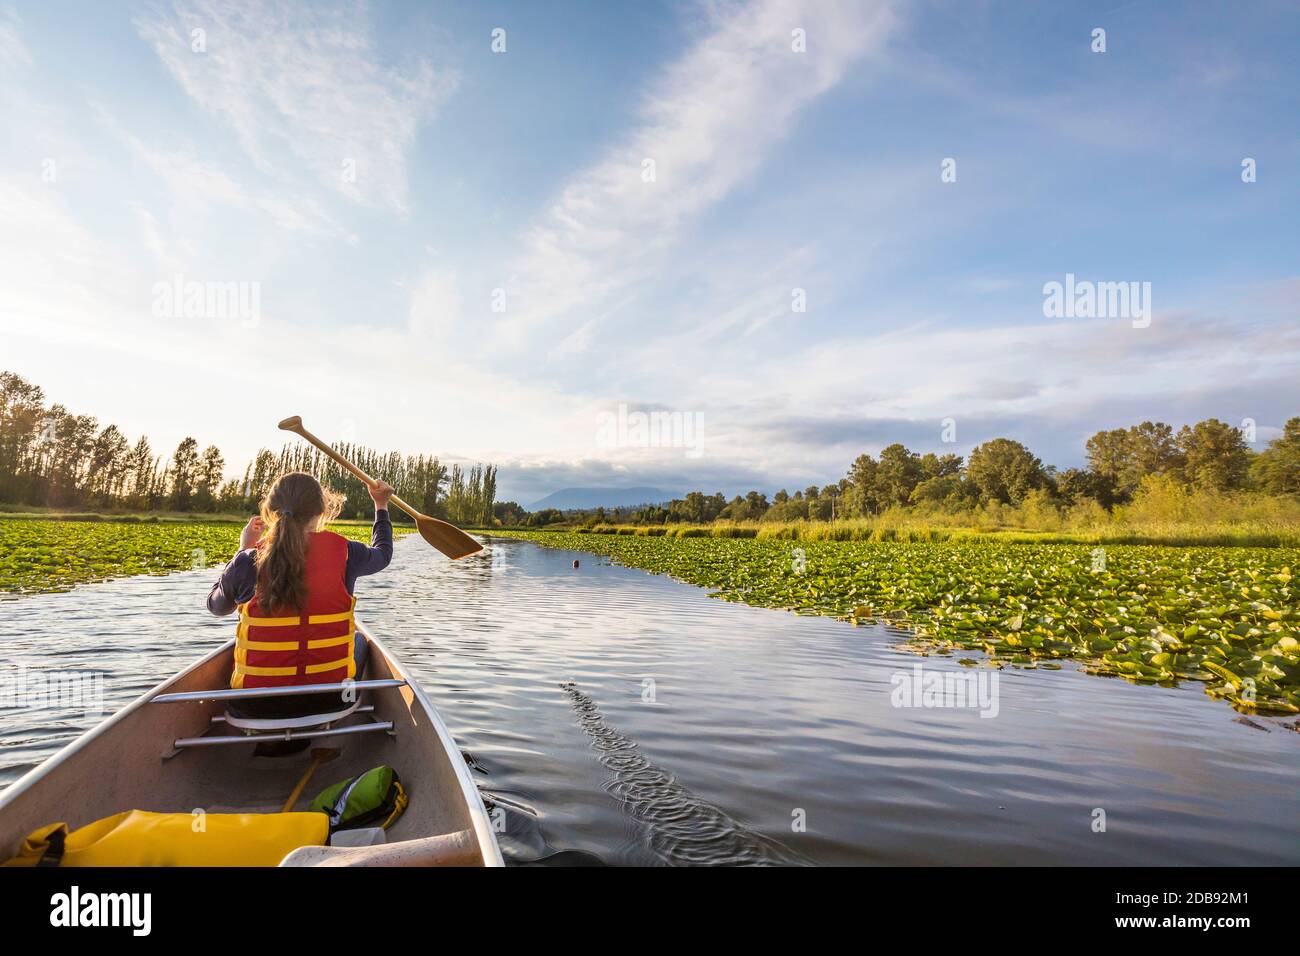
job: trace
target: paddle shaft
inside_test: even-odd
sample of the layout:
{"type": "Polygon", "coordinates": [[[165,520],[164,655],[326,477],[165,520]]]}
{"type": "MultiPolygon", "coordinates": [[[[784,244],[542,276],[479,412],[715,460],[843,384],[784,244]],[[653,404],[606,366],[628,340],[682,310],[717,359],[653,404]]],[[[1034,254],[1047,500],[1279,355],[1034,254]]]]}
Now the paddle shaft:
{"type": "MultiPolygon", "coordinates": [[[[298,425],[291,430],[317,447],[339,465],[356,477],[370,488],[375,485],[375,480],[370,477],[332,448],[308,431],[305,427],[298,425]]],[[[390,498],[390,502],[398,507],[413,518],[424,517],[421,513],[406,503],[394,493],[390,498]]]]}
{"type": "MultiPolygon", "coordinates": [[[[425,515],[413,508],[396,495],[392,495],[389,500],[415,520],[418,532],[425,541],[453,560],[459,559],[482,550],[482,544],[448,522],[425,515]]],[[[292,416],[281,421],[278,426],[282,430],[290,431],[314,445],[339,465],[363,482],[372,490],[376,482],[336,451],[308,431],[304,426],[300,416],[292,416]]]]}
{"type": "Polygon", "coordinates": [[[305,787],[320,764],[328,760],[332,760],[340,755],[341,751],[337,749],[325,748],[320,748],[312,751],[312,761],[297,783],[284,805],[281,812],[291,812],[305,787]]]}

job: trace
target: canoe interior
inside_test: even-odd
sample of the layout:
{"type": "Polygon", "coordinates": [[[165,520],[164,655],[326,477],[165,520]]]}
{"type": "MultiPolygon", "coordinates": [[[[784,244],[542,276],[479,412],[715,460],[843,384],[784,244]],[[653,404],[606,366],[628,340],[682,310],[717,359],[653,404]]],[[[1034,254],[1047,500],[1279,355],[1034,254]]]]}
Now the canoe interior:
{"type": "MultiPolygon", "coordinates": [[[[152,703],[147,699],[157,694],[226,688],[233,668],[233,647],[229,644],[118,713],[0,794],[0,860],[13,855],[25,834],[47,823],[63,821],[72,829],[127,809],[167,812],[278,812],[311,760],[311,748],[289,757],[255,757],[253,743],[174,750],[171,743],[178,738],[239,733],[223,723],[212,724],[212,717],[225,711],[219,702],[152,703]]],[[[397,769],[410,798],[409,807],[387,833],[388,843],[474,829],[481,839],[480,864],[500,865],[477,792],[470,795],[456,768],[465,769],[459,753],[449,754],[427,710],[411,686],[367,691],[362,702],[375,705],[373,714],[353,714],[339,726],[376,720],[394,722],[394,735],[378,732],[314,740],[310,746],[341,749],[339,757],[320,764],[294,809],[302,810],[322,788],[384,763],[397,769]]],[[[402,677],[382,646],[372,639],[365,679],[402,677]]]]}

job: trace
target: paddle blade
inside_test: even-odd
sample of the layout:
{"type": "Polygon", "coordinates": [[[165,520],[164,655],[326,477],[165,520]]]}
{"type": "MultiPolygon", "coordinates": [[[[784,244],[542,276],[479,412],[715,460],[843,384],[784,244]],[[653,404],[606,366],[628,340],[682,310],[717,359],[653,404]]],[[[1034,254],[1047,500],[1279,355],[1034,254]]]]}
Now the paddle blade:
{"type": "Polygon", "coordinates": [[[302,428],[302,418],[299,416],[293,416],[283,420],[278,423],[278,428],[282,430],[297,431],[302,428]]]}
{"type": "Polygon", "coordinates": [[[434,518],[422,515],[417,518],[417,528],[424,540],[449,558],[455,560],[482,551],[482,545],[471,537],[450,523],[434,518]]]}

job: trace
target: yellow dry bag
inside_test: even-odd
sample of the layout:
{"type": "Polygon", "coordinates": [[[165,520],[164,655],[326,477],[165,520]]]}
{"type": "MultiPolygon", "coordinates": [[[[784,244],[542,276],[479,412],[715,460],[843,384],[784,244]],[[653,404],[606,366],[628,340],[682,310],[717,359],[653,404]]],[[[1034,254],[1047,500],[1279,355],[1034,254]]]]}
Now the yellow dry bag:
{"type": "Polygon", "coordinates": [[[69,833],[66,823],[50,824],[27,835],[17,855],[2,865],[83,867],[104,866],[277,866],[286,854],[300,847],[324,845],[328,837],[329,818],[318,812],[219,814],[161,813],[133,810],[106,817],[69,833]]]}

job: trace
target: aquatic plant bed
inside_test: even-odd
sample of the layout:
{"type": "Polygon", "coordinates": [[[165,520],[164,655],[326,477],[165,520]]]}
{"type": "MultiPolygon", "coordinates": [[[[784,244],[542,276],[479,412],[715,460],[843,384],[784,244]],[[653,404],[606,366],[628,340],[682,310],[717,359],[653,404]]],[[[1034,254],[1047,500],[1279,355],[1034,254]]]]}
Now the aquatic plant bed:
{"type": "Polygon", "coordinates": [[[918,649],[928,652],[983,651],[994,664],[1057,668],[1061,659],[1076,659],[1089,671],[1142,683],[1171,685],[1181,680],[1202,681],[1209,696],[1225,699],[1241,712],[1300,713],[1300,611],[1290,568],[1300,563],[1300,549],[1110,545],[1100,548],[1079,545],[970,542],[910,543],[781,541],[746,538],[689,538],[513,531],[501,535],[546,546],[605,555],[620,563],[711,589],[722,599],[856,621],[881,619],[910,626],[918,649]]]}
{"type": "MultiPolygon", "coordinates": [[[[175,571],[224,565],[237,548],[242,524],[233,522],[188,522],[132,523],[30,519],[0,519],[0,592],[66,591],[76,585],[139,574],[164,574],[175,571]]],[[[331,529],[355,540],[370,541],[370,524],[339,524],[331,529]]],[[[409,529],[396,528],[395,535],[409,534],[409,529]]]]}

